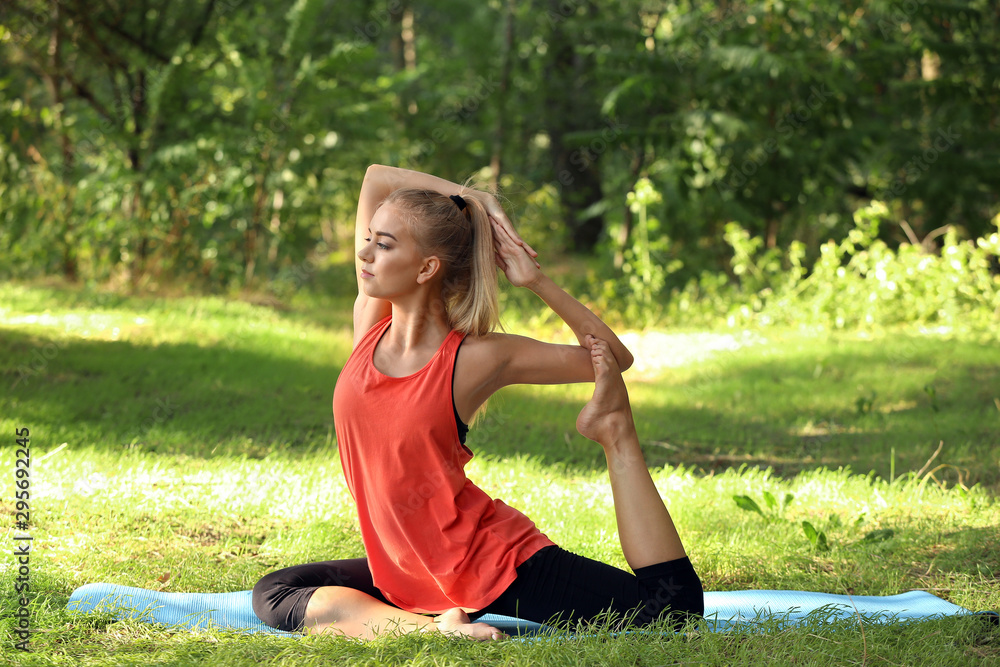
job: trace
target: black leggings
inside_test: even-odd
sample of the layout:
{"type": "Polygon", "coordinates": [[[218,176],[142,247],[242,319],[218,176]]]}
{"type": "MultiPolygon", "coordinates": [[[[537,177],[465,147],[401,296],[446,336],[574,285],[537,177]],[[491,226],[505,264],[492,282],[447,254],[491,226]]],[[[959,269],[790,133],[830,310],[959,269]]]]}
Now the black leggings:
{"type": "MultiPolygon", "coordinates": [[[[677,622],[704,615],[703,586],[687,557],[637,569],[634,575],[606,564],[569,553],[557,546],[549,546],[540,550],[518,567],[516,579],[494,602],[471,616],[475,618],[487,613],[507,615],[541,623],[557,619],[563,622],[588,621],[610,611],[631,619],[635,625],[644,625],[662,617],[677,622]]],[[[365,558],[359,558],[294,566],[268,574],[254,586],[252,600],[254,613],[267,625],[286,631],[301,631],[308,601],[317,588],[325,586],[344,586],[361,591],[387,604],[391,604],[375,586],[365,558]]]]}

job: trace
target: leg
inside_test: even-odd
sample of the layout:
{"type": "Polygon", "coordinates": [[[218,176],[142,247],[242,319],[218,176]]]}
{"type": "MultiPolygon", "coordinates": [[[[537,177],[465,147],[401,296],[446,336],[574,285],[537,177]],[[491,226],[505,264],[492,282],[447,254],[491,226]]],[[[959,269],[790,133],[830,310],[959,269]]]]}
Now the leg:
{"type": "Polygon", "coordinates": [[[620,540],[626,560],[633,570],[686,557],[686,553],[670,516],[652,480],[642,455],[629,404],[627,391],[616,360],[605,341],[589,336],[596,385],[593,397],[584,407],[577,420],[577,428],[583,436],[601,443],[606,454],[620,540]]]}
{"type": "Polygon", "coordinates": [[[254,587],[252,600],[254,613],[266,624],[284,631],[299,631],[306,625],[307,608],[317,591],[328,588],[350,588],[361,592],[382,602],[389,603],[374,585],[366,558],[334,560],[295,566],[273,572],[263,577],[254,587]]]}
{"type": "Polygon", "coordinates": [[[266,624],[287,631],[328,632],[366,639],[370,639],[382,633],[400,633],[431,630],[480,640],[497,639],[503,635],[490,625],[470,623],[467,615],[459,609],[449,610],[434,618],[401,610],[390,603],[374,585],[366,558],[335,561],[328,561],[286,568],[266,575],[254,587],[252,601],[254,613],[266,624]]]}
{"type": "Polygon", "coordinates": [[[701,583],[688,558],[683,558],[642,568],[633,574],[603,563],[576,555],[554,545],[540,550],[517,568],[517,578],[500,597],[480,612],[502,614],[542,623],[573,623],[598,619],[609,612],[615,614],[619,623],[625,620],[641,626],[665,617],[675,623],[682,623],[689,618],[703,616],[704,602],[701,583]]]}
{"type": "Polygon", "coordinates": [[[615,359],[603,341],[589,336],[597,386],[593,397],[580,414],[576,425],[582,434],[602,444],[607,457],[619,532],[624,554],[635,574],[552,547],[543,548],[518,567],[516,580],[499,598],[481,612],[516,616],[538,622],[547,622],[557,615],[562,621],[592,620],[606,611],[633,618],[640,626],[667,616],[674,622],[704,615],[703,585],[686,555],[671,518],[654,485],[642,456],[629,405],[626,389],[615,359]]]}

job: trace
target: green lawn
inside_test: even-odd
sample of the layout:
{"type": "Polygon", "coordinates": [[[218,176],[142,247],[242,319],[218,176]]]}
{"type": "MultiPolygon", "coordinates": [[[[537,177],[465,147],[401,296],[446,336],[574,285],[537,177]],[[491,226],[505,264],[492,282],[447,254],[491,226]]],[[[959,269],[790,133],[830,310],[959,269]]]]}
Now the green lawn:
{"type": "MultiPolygon", "coordinates": [[[[234,664],[279,660],[300,664],[718,664],[1000,664],[1000,633],[975,618],[882,627],[867,623],[722,634],[693,633],[680,637],[614,636],[596,629],[585,637],[483,645],[431,636],[384,638],[370,644],[334,638],[287,639],[178,631],[64,612],[69,593],[84,583],[104,581],[169,591],[226,591],[250,588],[263,573],[305,561],[362,555],[362,546],[336,454],[331,409],[332,388],[350,349],[350,295],[298,293],[287,309],[212,298],[127,298],[73,288],[0,284],[0,429],[6,436],[1,508],[14,521],[14,430],[30,427],[32,451],[32,654],[14,650],[15,570],[11,556],[0,562],[0,663],[80,665],[131,664],[234,664]]],[[[878,596],[922,588],[970,609],[1000,609],[1000,346],[907,330],[874,336],[767,330],[692,334],[667,331],[637,339],[644,364],[626,376],[648,461],[708,591],[778,588],[878,596]],[[818,550],[802,531],[803,520],[823,534],[829,549],[818,550]],[[735,494],[753,497],[765,516],[736,507],[735,494]]],[[[504,391],[470,433],[469,444],[478,453],[468,472],[483,488],[527,512],[554,540],[571,550],[624,567],[600,448],[575,433],[574,420],[591,387],[517,387],[504,391]]]]}

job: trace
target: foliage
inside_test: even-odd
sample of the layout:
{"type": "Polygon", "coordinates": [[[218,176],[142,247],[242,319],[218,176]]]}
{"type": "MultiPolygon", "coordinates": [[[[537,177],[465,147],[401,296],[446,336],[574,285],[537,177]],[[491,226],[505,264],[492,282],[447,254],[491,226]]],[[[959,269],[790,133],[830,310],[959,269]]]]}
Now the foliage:
{"type": "Polygon", "coordinates": [[[947,224],[963,239],[988,238],[1000,190],[995,130],[1000,74],[1000,19],[989,0],[935,4],[910,0],[833,0],[627,2],[429,2],[195,0],[149,9],[142,4],[12,0],[0,6],[0,277],[48,275],[139,287],[191,281],[209,289],[268,288],[288,295],[329,263],[350,254],[352,205],[366,164],[382,162],[425,170],[461,181],[469,175],[504,186],[513,209],[551,253],[565,248],[615,257],[593,276],[605,301],[624,300],[621,310],[634,321],[653,321],[663,303],[658,287],[677,288],[696,278],[707,299],[727,280],[751,281],[766,252],[808,272],[831,240],[833,254],[854,226],[852,212],[881,200],[889,211],[877,237],[895,254],[909,243],[931,249],[947,224]],[[758,263],[729,262],[729,249],[739,246],[758,263]],[[644,188],[658,194],[658,201],[635,199],[644,188]]]}
{"type": "Polygon", "coordinates": [[[886,204],[876,201],[854,213],[855,225],[841,242],[829,241],[820,246],[820,256],[809,272],[803,265],[804,248],[795,243],[785,252],[761,248],[760,241],[732,222],[727,227],[726,240],[732,249],[731,268],[738,281],[733,285],[719,281],[715,275],[706,275],[671,294],[670,314],[674,319],[687,322],[724,317],[730,326],[744,327],[754,325],[819,326],[832,329],[868,330],[904,323],[994,335],[1000,326],[1000,276],[996,269],[1000,254],[1000,215],[993,220],[998,232],[973,240],[960,240],[954,227],[945,232],[941,251],[929,253],[923,246],[903,243],[895,251],[879,238],[879,229],[889,216],[886,204]]]}
{"type": "MultiPolygon", "coordinates": [[[[770,491],[765,490],[761,493],[768,508],[768,513],[764,512],[756,501],[748,495],[734,495],[733,499],[735,503],[741,510],[758,514],[769,522],[778,521],[787,521],[782,515],[784,510],[794,498],[793,494],[787,492],[779,508],[779,503],[770,491]]],[[[830,547],[825,532],[817,530],[809,520],[803,520],[800,525],[807,539],[817,551],[829,551],[830,547]]]]}
{"type": "MultiPolygon", "coordinates": [[[[659,297],[666,285],[669,277],[683,267],[683,261],[671,255],[671,241],[669,236],[662,231],[661,221],[650,214],[650,209],[662,201],[662,196],[648,179],[643,178],[637,182],[634,191],[629,193],[626,200],[630,209],[638,218],[636,226],[622,255],[621,278],[607,278],[601,281],[603,290],[599,297],[601,303],[612,306],[623,319],[638,326],[647,326],[658,322],[662,318],[663,304],[659,297]]],[[[619,273],[605,268],[605,272],[619,273]]]]}

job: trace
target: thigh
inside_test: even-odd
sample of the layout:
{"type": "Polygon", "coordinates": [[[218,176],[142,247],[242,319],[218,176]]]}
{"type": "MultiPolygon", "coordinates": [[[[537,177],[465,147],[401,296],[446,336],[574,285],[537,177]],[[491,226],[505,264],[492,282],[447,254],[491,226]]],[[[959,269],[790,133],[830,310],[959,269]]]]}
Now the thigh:
{"type": "Polygon", "coordinates": [[[661,618],[669,618],[678,624],[690,617],[701,617],[704,609],[701,582],[687,557],[642,568],[633,574],[598,561],[579,556],[554,546],[543,548],[517,569],[517,578],[499,598],[481,612],[503,614],[543,623],[555,619],[566,622],[589,621],[611,612],[619,620],[636,625],[645,625],[661,618]]]}
{"type": "Polygon", "coordinates": [[[557,546],[543,548],[517,569],[517,578],[500,597],[480,612],[503,614],[543,623],[558,619],[561,623],[591,620],[610,611],[623,617],[644,604],[640,583],[635,575],[609,565],[568,552],[557,546]]]}
{"type": "Polygon", "coordinates": [[[366,558],[351,559],[320,562],[294,566],[273,572],[262,578],[254,587],[252,599],[254,613],[265,623],[280,630],[295,631],[301,629],[306,607],[312,595],[318,588],[328,586],[342,586],[361,591],[385,603],[390,604],[374,585],[366,558]]]}

